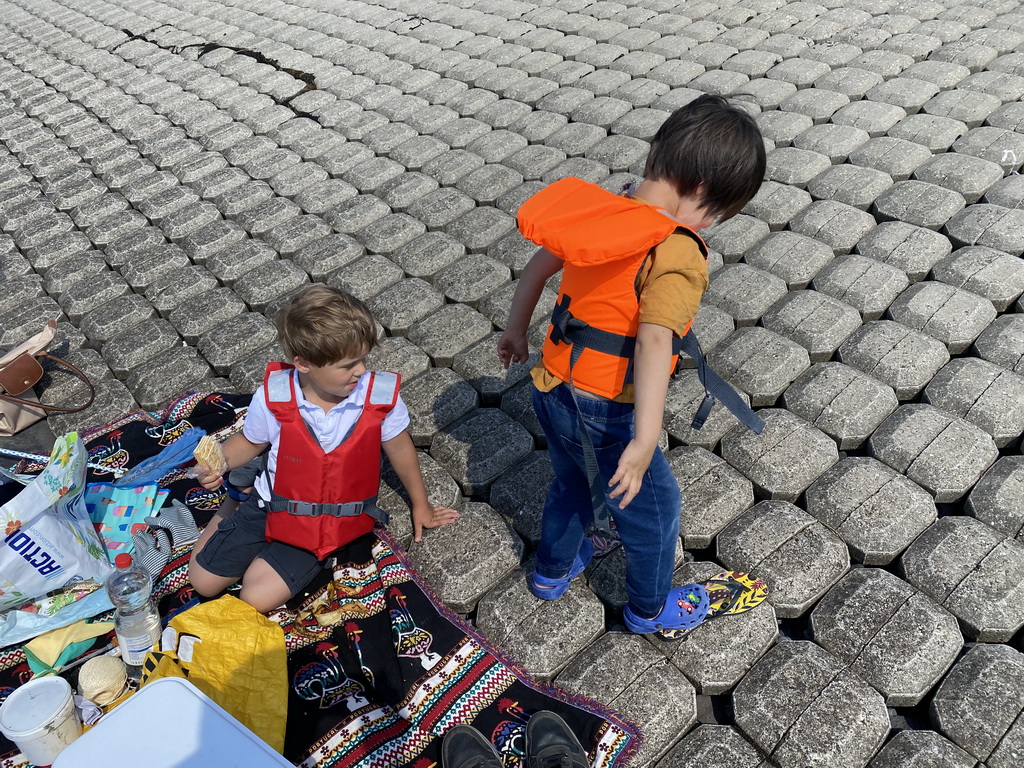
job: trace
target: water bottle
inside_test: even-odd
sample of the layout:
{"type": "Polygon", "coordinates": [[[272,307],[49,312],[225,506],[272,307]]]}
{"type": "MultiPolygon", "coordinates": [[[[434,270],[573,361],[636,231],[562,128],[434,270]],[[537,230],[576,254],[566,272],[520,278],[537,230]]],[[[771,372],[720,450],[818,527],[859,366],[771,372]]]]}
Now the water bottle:
{"type": "Polygon", "coordinates": [[[115,617],[115,630],[121,655],[131,676],[137,680],[141,675],[141,665],[148,651],[157,649],[161,632],[161,624],[158,611],[151,598],[152,578],[148,569],[134,563],[130,554],[122,553],[115,557],[116,568],[106,579],[106,588],[109,598],[116,608],[115,617]]]}

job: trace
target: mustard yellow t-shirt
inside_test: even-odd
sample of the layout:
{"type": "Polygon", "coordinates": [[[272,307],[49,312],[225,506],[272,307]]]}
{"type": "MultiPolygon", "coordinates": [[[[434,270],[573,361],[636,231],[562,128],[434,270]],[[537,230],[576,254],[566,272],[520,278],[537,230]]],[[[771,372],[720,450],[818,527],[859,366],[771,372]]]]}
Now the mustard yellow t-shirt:
{"type": "MultiPolygon", "coordinates": [[[[696,242],[690,236],[676,232],[651,250],[638,273],[640,322],[662,326],[670,329],[676,337],[681,337],[685,328],[694,318],[698,310],[701,298],[708,285],[707,263],[696,242]]],[[[563,382],[544,367],[542,358],[530,373],[536,386],[541,392],[547,392],[563,382]]],[[[614,401],[633,403],[633,383],[628,383],[614,401]]]]}

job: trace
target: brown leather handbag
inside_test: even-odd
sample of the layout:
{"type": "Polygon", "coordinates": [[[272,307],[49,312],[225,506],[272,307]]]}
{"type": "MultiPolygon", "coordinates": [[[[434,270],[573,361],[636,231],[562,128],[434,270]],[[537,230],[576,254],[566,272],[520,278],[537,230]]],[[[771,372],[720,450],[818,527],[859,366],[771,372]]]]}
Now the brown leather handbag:
{"type": "Polygon", "coordinates": [[[50,413],[71,413],[81,411],[90,406],[95,398],[95,388],[83,372],[63,359],[46,353],[45,349],[53,339],[56,329],[56,322],[51,320],[42,330],[17,347],[0,357],[0,437],[12,436],[44,418],[50,413]],[[85,383],[89,389],[88,401],[84,405],[73,407],[65,407],[41,403],[31,388],[44,376],[41,359],[46,359],[67,370],[85,383]]]}

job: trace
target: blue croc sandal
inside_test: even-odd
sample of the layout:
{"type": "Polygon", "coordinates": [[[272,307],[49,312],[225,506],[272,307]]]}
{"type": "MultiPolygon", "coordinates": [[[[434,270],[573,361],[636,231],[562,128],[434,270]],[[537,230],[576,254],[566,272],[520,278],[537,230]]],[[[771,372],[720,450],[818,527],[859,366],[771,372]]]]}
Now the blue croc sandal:
{"type": "Polygon", "coordinates": [[[579,551],[567,576],[560,578],[547,578],[534,571],[528,583],[528,587],[532,594],[543,600],[554,600],[560,598],[567,590],[572,579],[579,575],[589,565],[594,555],[594,546],[590,539],[585,537],[579,551]]]}
{"type": "Polygon", "coordinates": [[[679,630],[688,631],[698,626],[707,618],[709,609],[709,598],[707,590],[701,584],[689,584],[671,589],[661,612],[652,619],[643,619],[635,615],[627,605],[623,612],[625,624],[634,633],[647,634],[669,630],[679,630]]]}

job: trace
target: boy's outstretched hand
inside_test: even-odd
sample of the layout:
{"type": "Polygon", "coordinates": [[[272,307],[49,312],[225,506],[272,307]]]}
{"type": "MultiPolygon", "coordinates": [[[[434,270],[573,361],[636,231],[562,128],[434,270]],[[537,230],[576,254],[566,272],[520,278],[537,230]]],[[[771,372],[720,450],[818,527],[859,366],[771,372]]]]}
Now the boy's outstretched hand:
{"type": "Polygon", "coordinates": [[[654,450],[644,448],[634,438],[626,447],[621,456],[615,473],[608,484],[612,489],[609,494],[613,498],[622,497],[618,508],[623,509],[630,503],[640,490],[643,479],[652,459],[654,450]]]}
{"type": "Polygon", "coordinates": [[[510,364],[524,362],[528,359],[529,355],[528,342],[525,334],[519,334],[511,333],[506,330],[499,339],[497,346],[497,352],[505,370],[509,368],[510,364]]]}
{"type": "Polygon", "coordinates": [[[423,528],[431,529],[452,523],[460,517],[459,513],[455,510],[447,507],[427,505],[419,506],[413,506],[412,514],[414,541],[419,543],[422,539],[423,528]]]}
{"type": "Polygon", "coordinates": [[[196,478],[201,485],[208,490],[215,490],[219,488],[223,482],[223,478],[221,474],[214,471],[204,464],[195,465],[194,472],[196,478]]]}

